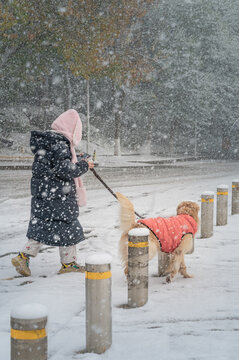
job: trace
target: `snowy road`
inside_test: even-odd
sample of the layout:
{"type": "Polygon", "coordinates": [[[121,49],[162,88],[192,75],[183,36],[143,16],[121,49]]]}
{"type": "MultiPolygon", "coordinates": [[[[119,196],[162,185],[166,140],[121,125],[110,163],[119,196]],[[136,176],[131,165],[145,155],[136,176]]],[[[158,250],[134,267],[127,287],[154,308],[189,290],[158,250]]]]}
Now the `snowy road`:
{"type": "MultiPolygon", "coordinates": [[[[29,214],[29,172],[1,171],[0,178],[1,193],[0,216],[1,220],[0,235],[0,262],[1,274],[0,289],[1,293],[0,304],[0,335],[1,359],[10,360],[10,311],[16,304],[36,302],[46,305],[49,310],[48,336],[49,340],[49,360],[109,359],[120,360],[142,360],[146,358],[153,360],[197,360],[206,359],[229,360],[238,358],[239,350],[239,232],[238,227],[239,215],[230,216],[231,190],[229,194],[229,214],[228,225],[221,227],[214,227],[214,236],[209,239],[200,239],[200,230],[196,240],[195,252],[185,258],[190,273],[194,275],[193,279],[176,278],[174,283],[165,285],[165,279],[157,277],[157,258],[150,262],[149,301],[144,307],[130,310],[123,309],[121,305],[127,302],[127,284],[122,271],[118,255],[118,241],[120,234],[118,227],[118,203],[90,174],[84,179],[88,189],[88,206],[81,210],[80,220],[85,230],[87,240],[78,245],[79,262],[83,264],[87,256],[98,251],[104,251],[112,255],[113,286],[112,290],[113,340],[112,347],[104,354],[100,355],[79,353],[85,348],[85,333],[84,274],[55,275],[60,266],[57,249],[45,247],[38,257],[31,260],[32,277],[28,278],[17,277],[13,280],[2,280],[15,275],[15,271],[11,266],[10,259],[24,243],[29,214]]],[[[200,202],[200,196],[203,191],[215,191],[218,184],[227,184],[230,191],[232,179],[239,178],[239,163],[213,162],[186,163],[171,167],[155,168],[145,174],[142,170],[132,170],[125,172],[119,170],[99,172],[106,181],[115,191],[119,190],[132,200],[138,213],[144,216],[169,216],[174,214],[178,202],[188,199],[200,202]]]]}
{"type": "MultiPolygon", "coordinates": [[[[130,168],[122,168],[119,162],[119,167],[112,168],[102,167],[95,168],[98,174],[102,177],[109,186],[119,187],[138,184],[145,185],[154,183],[157,184],[172,183],[180,181],[189,177],[193,179],[204,177],[210,178],[229,174],[238,177],[239,169],[239,162],[213,161],[204,161],[182,162],[173,164],[142,167],[138,166],[130,168]]],[[[30,186],[31,170],[0,170],[0,202],[7,198],[19,198],[29,196],[30,192],[30,186]]],[[[83,177],[87,189],[95,189],[102,188],[101,184],[90,171],[83,177]]]]}

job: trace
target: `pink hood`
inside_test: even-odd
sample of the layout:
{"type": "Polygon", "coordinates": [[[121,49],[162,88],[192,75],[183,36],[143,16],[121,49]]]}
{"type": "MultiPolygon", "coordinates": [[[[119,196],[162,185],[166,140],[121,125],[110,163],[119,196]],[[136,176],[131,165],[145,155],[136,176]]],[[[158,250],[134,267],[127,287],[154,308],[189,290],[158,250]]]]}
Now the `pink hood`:
{"type": "Polygon", "coordinates": [[[78,146],[81,140],[82,136],[82,123],[78,114],[74,109],[70,109],[63,113],[52,123],[51,128],[57,132],[63,134],[74,146],[78,146]]]}
{"type": "MultiPolygon", "coordinates": [[[[51,128],[55,131],[65,136],[70,142],[71,146],[72,162],[74,163],[78,162],[75,151],[74,146],[78,146],[81,140],[82,136],[82,123],[78,114],[74,109],[70,109],[63,113],[52,123],[51,128]]],[[[83,183],[80,177],[74,178],[76,189],[76,194],[77,202],[79,206],[86,206],[86,191],[83,185],[83,183]]]]}

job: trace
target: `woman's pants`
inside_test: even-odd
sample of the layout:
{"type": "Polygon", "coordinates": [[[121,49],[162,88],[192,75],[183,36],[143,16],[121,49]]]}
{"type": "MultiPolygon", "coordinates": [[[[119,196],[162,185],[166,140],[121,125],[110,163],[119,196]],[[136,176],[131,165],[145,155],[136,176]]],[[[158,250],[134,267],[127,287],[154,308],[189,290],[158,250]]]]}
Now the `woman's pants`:
{"type": "MultiPolygon", "coordinates": [[[[66,264],[76,261],[76,246],[74,245],[66,247],[59,247],[59,251],[61,262],[66,264]]],[[[21,251],[27,255],[35,257],[43,246],[43,244],[37,241],[30,239],[29,239],[27,243],[24,246],[21,251]]]]}

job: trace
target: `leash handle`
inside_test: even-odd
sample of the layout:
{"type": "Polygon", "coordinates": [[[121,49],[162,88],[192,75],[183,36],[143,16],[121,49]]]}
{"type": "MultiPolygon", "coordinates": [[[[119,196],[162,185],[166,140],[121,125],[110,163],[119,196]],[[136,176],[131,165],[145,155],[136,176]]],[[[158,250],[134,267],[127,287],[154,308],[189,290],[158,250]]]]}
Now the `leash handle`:
{"type": "Polygon", "coordinates": [[[94,150],[92,158],[92,161],[95,162],[96,158],[96,150],[94,150]]]}
{"type": "MultiPolygon", "coordinates": [[[[95,170],[93,167],[92,169],[90,169],[95,176],[105,187],[114,197],[118,200],[117,196],[113,191],[103,180],[95,170]]],[[[141,216],[136,212],[134,212],[136,216],[137,216],[142,219],[144,218],[141,216]]]]}

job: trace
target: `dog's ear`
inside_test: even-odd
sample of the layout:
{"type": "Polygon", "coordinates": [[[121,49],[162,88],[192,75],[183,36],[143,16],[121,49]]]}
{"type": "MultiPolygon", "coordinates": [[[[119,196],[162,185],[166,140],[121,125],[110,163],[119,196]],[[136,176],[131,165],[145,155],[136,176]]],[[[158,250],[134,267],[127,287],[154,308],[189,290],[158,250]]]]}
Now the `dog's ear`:
{"type": "Polygon", "coordinates": [[[186,212],[184,211],[194,211],[198,212],[199,210],[200,209],[198,204],[192,201],[184,201],[180,203],[177,208],[177,214],[181,214],[186,212]]]}
{"type": "Polygon", "coordinates": [[[197,223],[199,223],[198,213],[200,208],[198,204],[194,202],[190,201],[184,201],[179,204],[177,208],[177,215],[184,214],[186,214],[192,216],[197,223]]]}

